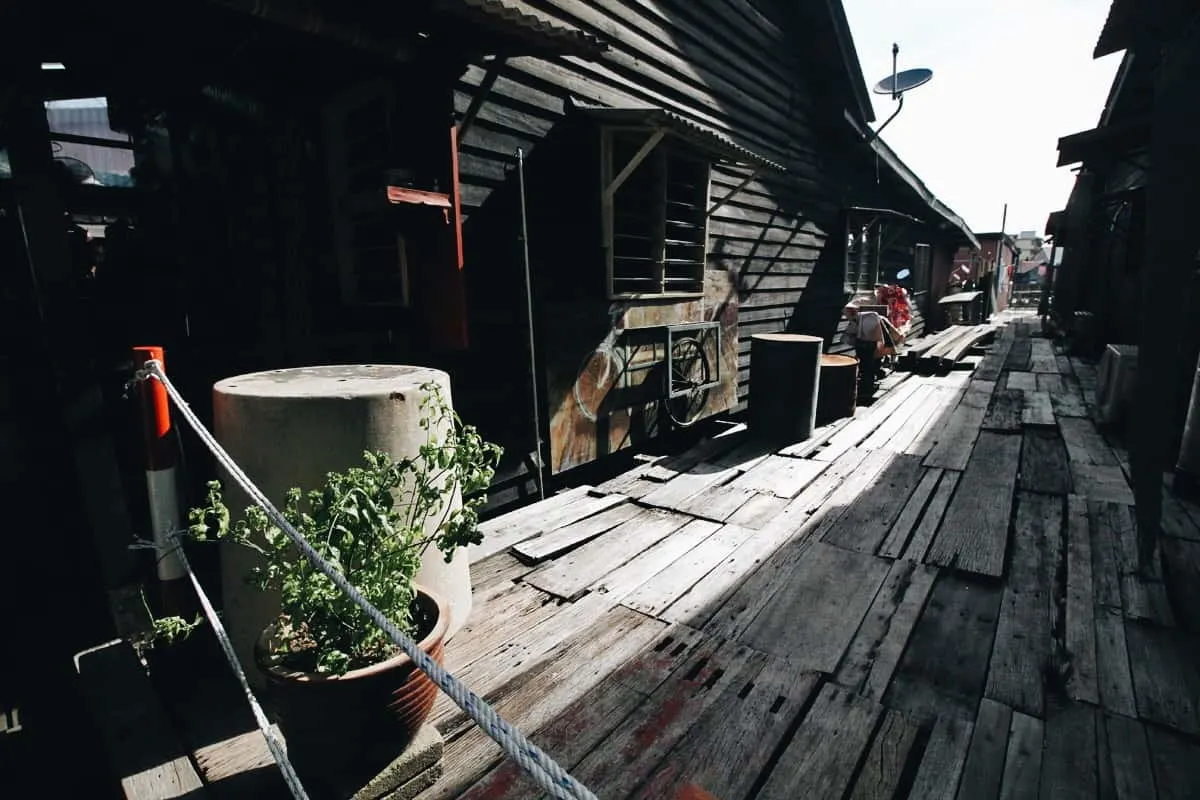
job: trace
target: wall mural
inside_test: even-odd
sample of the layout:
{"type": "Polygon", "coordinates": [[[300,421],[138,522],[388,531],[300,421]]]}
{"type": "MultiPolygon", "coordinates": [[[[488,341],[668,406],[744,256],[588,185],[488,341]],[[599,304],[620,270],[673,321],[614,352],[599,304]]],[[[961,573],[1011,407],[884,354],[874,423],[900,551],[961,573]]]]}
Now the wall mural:
{"type": "Polygon", "coordinates": [[[688,425],[732,408],[736,402],[737,356],[737,298],[730,276],[723,271],[707,270],[703,297],[688,300],[599,303],[557,303],[547,309],[546,329],[552,342],[545,354],[549,418],[551,472],[558,473],[650,439],[673,426],[688,425]]]}

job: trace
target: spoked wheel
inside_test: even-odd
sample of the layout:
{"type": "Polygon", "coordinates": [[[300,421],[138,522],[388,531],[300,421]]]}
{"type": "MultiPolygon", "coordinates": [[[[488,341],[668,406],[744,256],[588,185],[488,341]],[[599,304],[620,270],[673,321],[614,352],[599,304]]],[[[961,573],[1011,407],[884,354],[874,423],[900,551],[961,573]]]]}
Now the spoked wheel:
{"type": "Polygon", "coordinates": [[[671,357],[670,392],[664,403],[667,414],[677,427],[687,427],[693,424],[700,418],[708,398],[709,390],[707,386],[711,380],[711,371],[709,361],[700,342],[691,336],[673,341],[671,357]]]}

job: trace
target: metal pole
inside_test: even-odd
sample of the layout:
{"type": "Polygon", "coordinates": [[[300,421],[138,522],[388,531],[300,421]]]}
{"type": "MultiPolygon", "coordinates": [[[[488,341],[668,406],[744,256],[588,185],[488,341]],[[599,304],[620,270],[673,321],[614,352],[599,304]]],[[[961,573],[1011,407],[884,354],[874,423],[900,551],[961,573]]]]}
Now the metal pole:
{"type": "Polygon", "coordinates": [[[539,499],[545,499],[544,474],[542,458],[542,443],[538,397],[538,375],[536,367],[535,342],[535,333],[530,262],[527,235],[527,218],[524,161],[523,147],[516,150],[517,160],[520,204],[522,253],[527,306],[529,349],[529,361],[532,398],[532,410],[535,450],[534,455],[538,493],[539,499]]]}

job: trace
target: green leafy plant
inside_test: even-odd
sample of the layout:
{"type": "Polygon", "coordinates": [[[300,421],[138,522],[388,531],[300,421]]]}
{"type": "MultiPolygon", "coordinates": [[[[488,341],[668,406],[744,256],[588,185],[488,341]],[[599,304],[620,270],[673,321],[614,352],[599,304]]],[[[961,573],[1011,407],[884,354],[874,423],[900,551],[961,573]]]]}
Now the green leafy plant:
{"type": "MultiPolygon", "coordinates": [[[[417,633],[423,620],[414,619],[415,579],[423,554],[431,547],[438,548],[449,562],[457,548],[483,541],[477,529],[478,513],[502,452],[498,446],[485,442],[475,428],[464,423],[446,402],[437,384],[423,384],[420,425],[427,435],[416,457],[395,460],[385,453],[365,453],[363,465],[328,474],[324,486],[307,492],[292,487],[280,512],[320,554],[392,622],[410,634],[417,633]]],[[[260,552],[263,562],[248,579],[260,588],[279,590],[282,608],[272,634],[272,658],[291,670],[336,674],[382,661],[394,654],[394,645],[330,579],[314,567],[257,504],[234,522],[224,501],[219,481],[209,483],[206,504],[189,512],[190,536],[200,539],[229,539],[260,552]]]]}

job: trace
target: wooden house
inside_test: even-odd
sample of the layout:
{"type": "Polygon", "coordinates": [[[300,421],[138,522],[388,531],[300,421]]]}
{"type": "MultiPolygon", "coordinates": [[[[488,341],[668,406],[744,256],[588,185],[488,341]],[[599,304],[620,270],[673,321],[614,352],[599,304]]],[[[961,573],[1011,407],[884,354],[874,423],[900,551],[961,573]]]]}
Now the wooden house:
{"type": "MultiPolygon", "coordinates": [[[[956,247],[974,236],[868,128],[874,115],[840,3],[719,1],[443,0],[365,7],[225,0],[184,4],[169,30],[155,24],[154,4],[130,0],[100,8],[75,2],[31,15],[11,50],[3,130],[10,178],[1,179],[6,257],[28,260],[31,280],[6,286],[24,334],[35,334],[67,396],[54,412],[68,453],[87,445],[86,485],[123,488],[119,514],[94,494],[87,510],[109,538],[126,535],[145,507],[137,436],[123,392],[131,344],[161,343],[176,382],[206,419],[213,380],[239,372],[304,364],[375,360],[429,364],[451,372],[456,408],[508,451],[495,496],[499,503],[532,493],[538,438],[546,474],[559,474],[706,418],[743,409],[749,395],[749,340],[753,334],[783,330],[821,334],[835,347],[844,302],[907,269],[920,333],[956,247]],[[51,129],[44,102],[103,97],[109,134],[51,129]],[[98,162],[127,163],[123,179],[83,181],[65,148],[98,162]],[[68,430],[65,407],[84,421],[68,430]]],[[[191,452],[195,480],[205,478],[206,453],[191,452]]]]}
{"type": "MultiPolygon", "coordinates": [[[[65,591],[34,614],[15,613],[46,585],[44,573],[22,569],[4,588],[3,623],[22,646],[63,656],[102,639],[109,623],[96,593],[137,579],[139,562],[129,535],[149,528],[137,411],[124,397],[131,345],[163,344],[169,373],[203,420],[210,420],[212,382],[239,372],[311,364],[379,361],[426,364],[450,371],[456,408],[508,451],[493,497],[500,504],[531,495],[539,440],[546,474],[558,474],[708,417],[742,409],[749,395],[750,336],[778,330],[819,333],[835,346],[844,303],[909,267],[920,332],[957,246],[974,236],[868,128],[874,117],[841,4],[814,0],[416,0],[392,5],[204,0],[173,4],[168,18],[149,0],[96,4],[66,0],[8,16],[0,89],[0,245],[4,383],[0,398],[1,477],[11,507],[33,504],[65,512],[42,515],[35,535],[12,537],[5,564],[53,563],[65,591]],[[71,617],[70,632],[47,621],[71,617]]],[[[192,489],[212,473],[207,452],[183,436],[192,489]]],[[[52,697],[66,717],[35,711],[30,725],[68,728],[70,702],[52,697]]]]}
{"type": "Polygon", "coordinates": [[[1094,52],[1096,58],[1119,52],[1125,53],[1097,128],[1063,137],[1059,143],[1059,165],[1079,165],[1077,179],[1066,208],[1050,216],[1048,233],[1064,252],[1054,283],[1053,309],[1059,324],[1070,332],[1077,322],[1076,311],[1090,312],[1090,330],[1080,331],[1097,344],[1122,343],[1138,345],[1138,383],[1131,421],[1130,447],[1140,529],[1153,532],[1160,524],[1162,474],[1175,466],[1200,351],[1200,286],[1197,282],[1196,186],[1200,180],[1200,151],[1194,143],[1200,107],[1200,12],[1195,3],[1114,1],[1094,52]]]}

